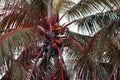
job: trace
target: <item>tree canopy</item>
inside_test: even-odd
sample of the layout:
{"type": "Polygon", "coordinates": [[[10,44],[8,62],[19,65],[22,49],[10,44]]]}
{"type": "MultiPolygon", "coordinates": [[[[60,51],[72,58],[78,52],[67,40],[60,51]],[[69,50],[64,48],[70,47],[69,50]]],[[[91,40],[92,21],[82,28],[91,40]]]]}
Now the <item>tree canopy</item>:
{"type": "Polygon", "coordinates": [[[119,33],[120,27],[119,28],[120,22],[120,0],[79,0],[77,4],[72,0],[0,0],[1,4],[0,23],[0,61],[1,59],[0,66],[0,72],[2,76],[2,80],[78,80],[76,79],[85,80],[119,80],[120,78],[120,31],[119,33]],[[88,35],[79,34],[69,30],[71,23],[84,33],[88,33],[88,35]],[[69,21],[64,24],[59,24],[62,20],[64,23],[64,17],[69,21]]]}

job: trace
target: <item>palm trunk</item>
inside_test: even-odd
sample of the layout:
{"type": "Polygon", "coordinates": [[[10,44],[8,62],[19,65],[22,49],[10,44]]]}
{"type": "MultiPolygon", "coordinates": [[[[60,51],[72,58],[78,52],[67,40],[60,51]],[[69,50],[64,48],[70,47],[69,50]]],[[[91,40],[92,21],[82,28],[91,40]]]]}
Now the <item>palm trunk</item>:
{"type": "Polygon", "coordinates": [[[53,5],[52,7],[53,3],[52,5],[53,1],[51,0],[49,0],[48,3],[48,17],[47,15],[49,25],[50,25],[50,28],[53,28],[51,26],[54,26],[52,25],[56,23],[59,22],[59,13],[56,14],[54,10],[53,12],[53,5]]]}
{"type": "Polygon", "coordinates": [[[51,28],[51,19],[50,21],[52,14],[52,0],[49,0],[48,3],[48,22],[50,25],[51,28]]]}
{"type": "Polygon", "coordinates": [[[60,57],[60,67],[62,80],[64,80],[64,75],[63,64],[62,66],[63,62],[62,55],[60,48],[58,48],[58,53],[60,57]]]}

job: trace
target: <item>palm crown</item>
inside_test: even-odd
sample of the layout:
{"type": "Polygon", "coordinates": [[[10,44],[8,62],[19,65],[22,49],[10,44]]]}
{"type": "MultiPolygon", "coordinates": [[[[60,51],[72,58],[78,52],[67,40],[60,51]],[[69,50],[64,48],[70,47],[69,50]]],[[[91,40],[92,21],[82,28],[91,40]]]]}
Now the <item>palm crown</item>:
{"type": "Polygon", "coordinates": [[[120,66],[119,59],[120,55],[119,52],[120,48],[119,29],[120,20],[119,19],[120,15],[119,14],[120,0],[81,0],[76,3],[71,0],[6,0],[2,1],[3,7],[1,8],[0,35],[0,57],[1,63],[0,61],[1,70],[2,80],[74,80],[78,79],[83,80],[120,80],[120,72],[119,70],[120,66]],[[69,30],[69,26],[72,24],[77,25],[79,30],[83,31],[83,33],[88,33],[88,36],[76,33],[69,30]],[[60,24],[64,17],[68,18],[68,23],[60,24]]]}

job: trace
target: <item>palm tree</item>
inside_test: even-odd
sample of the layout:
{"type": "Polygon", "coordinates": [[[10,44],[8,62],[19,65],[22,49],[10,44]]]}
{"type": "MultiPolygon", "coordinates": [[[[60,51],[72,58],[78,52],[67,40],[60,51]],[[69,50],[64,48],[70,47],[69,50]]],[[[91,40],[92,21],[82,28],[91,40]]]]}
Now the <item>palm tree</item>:
{"type": "Polygon", "coordinates": [[[1,18],[0,25],[0,61],[1,59],[0,66],[0,72],[2,76],[1,80],[120,80],[120,31],[119,33],[120,27],[120,12],[119,14],[120,0],[79,0],[77,4],[72,0],[0,0],[2,8],[1,9],[0,20],[1,18]],[[78,30],[82,31],[83,33],[87,33],[88,35],[79,34],[69,30],[71,24],[78,26],[78,30]],[[60,24],[60,22],[64,22],[64,18],[68,19],[68,22],[64,24],[60,24]]]}

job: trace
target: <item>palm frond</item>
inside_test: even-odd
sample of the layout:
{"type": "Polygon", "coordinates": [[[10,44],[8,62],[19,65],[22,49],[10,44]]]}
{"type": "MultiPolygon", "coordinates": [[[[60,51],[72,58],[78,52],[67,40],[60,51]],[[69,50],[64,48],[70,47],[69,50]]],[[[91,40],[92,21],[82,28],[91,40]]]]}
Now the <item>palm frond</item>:
{"type": "Polygon", "coordinates": [[[34,29],[32,28],[22,28],[20,29],[21,28],[14,30],[10,32],[9,32],[1,37],[0,44],[0,52],[1,54],[0,55],[6,57],[4,56],[10,55],[8,56],[13,55],[14,55],[16,48],[18,51],[20,47],[26,47],[33,44],[34,42],[35,44],[35,40],[34,29]]]}
{"type": "MultiPolygon", "coordinates": [[[[77,75],[79,76],[78,78],[82,80],[87,79],[100,79],[104,80],[109,79],[113,79],[113,77],[118,78],[118,74],[115,74],[115,70],[117,70],[119,72],[118,68],[119,66],[118,61],[119,63],[119,60],[117,56],[119,56],[119,52],[118,54],[119,48],[115,45],[116,39],[115,33],[116,35],[117,31],[118,33],[120,28],[119,25],[119,20],[118,20],[114,22],[113,22],[106,27],[105,27],[95,34],[88,43],[87,46],[86,50],[85,50],[86,52],[84,53],[85,55],[81,57],[79,57],[79,61],[75,63],[77,64],[76,65],[75,69],[77,69],[78,73],[77,75]],[[109,69],[111,68],[106,65],[110,65],[112,66],[111,72],[109,69]],[[115,75],[117,76],[113,76],[113,74],[115,75]],[[104,63],[105,65],[103,65],[104,63]],[[104,75],[104,79],[103,77],[104,75]],[[116,68],[113,68],[114,67],[116,68]],[[95,69],[92,69],[93,68],[95,69]]],[[[79,56],[81,56],[80,53],[79,56]]]]}
{"type": "Polygon", "coordinates": [[[7,67],[8,70],[4,72],[5,74],[2,78],[1,80],[5,80],[8,79],[13,80],[14,79],[21,80],[25,80],[27,77],[27,72],[26,71],[21,64],[17,63],[14,59],[13,62],[9,62],[12,64],[9,64],[9,67],[7,67]]]}
{"type": "Polygon", "coordinates": [[[5,74],[2,79],[10,78],[11,79],[15,79],[19,80],[28,78],[29,75],[27,74],[31,73],[29,71],[34,63],[33,63],[32,59],[33,60],[38,53],[39,49],[36,44],[36,46],[33,45],[37,43],[37,41],[36,37],[38,37],[33,33],[36,33],[34,28],[19,28],[14,30],[13,30],[2,36],[1,40],[0,41],[0,46],[1,50],[0,48],[1,53],[0,51],[1,58],[0,58],[2,62],[1,62],[0,66],[5,65],[7,68],[5,74]],[[24,49],[26,50],[23,50],[24,49]]]}
{"type": "Polygon", "coordinates": [[[59,10],[65,0],[53,0],[53,3],[51,4],[55,4],[53,5],[54,9],[54,11],[55,9],[57,14],[59,10]]]}
{"type": "Polygon", "coordinates": [[[90,38],[91,37],[83,35],[69,31],[70,32],[67,32],[68,37],[69,35],[68,42],[65,43],[67,43],[67,47],[69,48],[65,48],[65,50],[66,54],[65,54],[68,58],[72,59],[76,59],[75,60],[82,56],[83,56],[86,45],[87,41],[88,42],[90,38]],[[80,56],[77,56],[78,55],[80,56]]]}
{"type": "Polygon", "coordinates": [[[113,0],[115,1],[111,0],[113,1],[103,0],[82,0],[80,1],[76,4],[67,10],[68,16],[69,14],[69,18],[71,15],[71,18],[81,17],[80,18],[96,13],[101,12],[108,10],[106,11],[110,10],[119,9],[120,4],[119,6],[120,1],[118,0],[113,0]]]}
{"type": "Polygon", "coordinates": [[[64,12],[65,9],[66,11],[66,7],[67,9],[71,4],[71,6],[75,4],[73,1],[69,0],[53,0],[53,7],[55,8],[53,8],[57,15],[58,14],[62,12],[64,12]],[[68,4],[69,6],[67,6],[68,4]]]}
{"type": "Polygon", "coordinates": [[[69,48],[65,48],[66,54],[65,54],[68,58],[72,59],[76,59],[75,60],[84,55],[84,51],[86,46],[86,42],[87,44],[88,42],[91,38],[90,36],[87,36],[76,33],[69,31],[67,33],[68,37],[69,35],[68,42],[65,42],[68,44],[64,44],[67,46],[64,46],[69,48]],[[78,55],[80,56],[77,56],[78,55]]]}
{"type": "Polygon", "coordinates": [[[95,33],[96,32],[110,24],[115,21],[119,19],[119,11],[118,10],[116,11],[112,11],[108,12],[110,11],[104,13],[100,13],[86,17],[79,19],[77,23],[76,21],[77,26],[78,24],[79,30],[82,30],[84,34],[84,32],[91,34],[95,33]]]}
{"type": "Polygon", "coordinates": [[[2,10],[0,11],[2,12],[6,15],[0,17],[4,17],[3,18],[0,24],[0,27],[3,28],[7,29],[21,27],[18,25],[25,25],[23,26],[27,27],[31,26],[36,25],[38,24],[41,17],[42,16],[48,15],[47,14],[47,1],[41,0],[42,1],[36,0],[34,1],[30,4],[29,5],[26,1],[22,0],[14,0],[13,2],[9,0],[5,0],[5,4],[2,10]]]}
{"type": "Polygon", "coordinates": [[[92,37],[84,35],[70,31],[69,30],[66,34],[69,36],[74,38],[78,40],[79,42],[84,44],[88,41],[90,41],[88,40],[92,37]]]}

